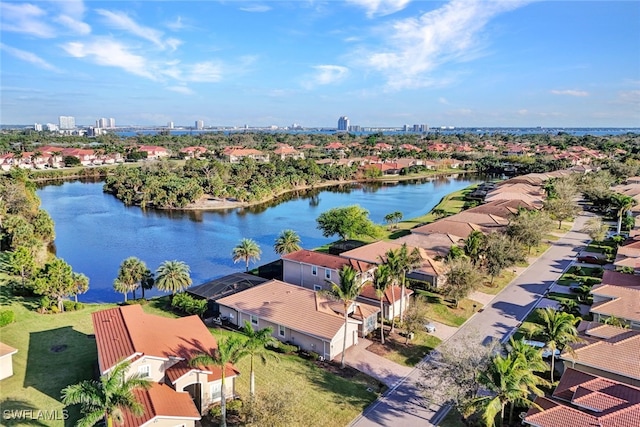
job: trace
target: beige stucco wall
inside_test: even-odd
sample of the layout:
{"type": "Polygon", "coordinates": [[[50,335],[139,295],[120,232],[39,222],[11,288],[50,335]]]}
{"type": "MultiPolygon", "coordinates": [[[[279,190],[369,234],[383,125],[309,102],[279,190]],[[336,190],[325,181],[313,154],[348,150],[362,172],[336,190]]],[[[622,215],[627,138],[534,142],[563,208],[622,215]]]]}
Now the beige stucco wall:
{"type": "MultiPolygon", "coordinates": [[[[314,286],[320,286],[324,289],[329,289],[329,285],[326,282],[325,271],[325,267],[317,267],[317,275],[313,275],[313,269],[311,265],[306,264],[283,259],[283,281],[289,283],[302,286],[308,289],[314,290],[314,286]]],[[[331,270],[331,280],[335,281],[339,280],[338,272],[335,270],[331,270]]]]}
{"type": "Polygon", "coordinates": [[[180,426],[191,427],[195,427],[195,420],[190,420],[177,418],[173,418],[155,417],[144,424],[140,427],[154,426],[152,427],[173,427],[180,426]]]}
{"type": "Polygon", "coordinates": [[[13,375],[12,356],[13,355],[9,354],[0,359],[0,380],[6,378],[7,378],[13,375]]]}
{"type": "Polygon", "coordinates": [[[170,364],[166,361],[157,359],[153,359],[148,357],[143,357],[139,359],[132,362],[129,368],[128,372],[129,376],[138,373],[138,367],[145,365],[149,365],[150,369],[150,373],[149,380],[156,382],[163,382],[165,371],[172,363],[170,364]]]}

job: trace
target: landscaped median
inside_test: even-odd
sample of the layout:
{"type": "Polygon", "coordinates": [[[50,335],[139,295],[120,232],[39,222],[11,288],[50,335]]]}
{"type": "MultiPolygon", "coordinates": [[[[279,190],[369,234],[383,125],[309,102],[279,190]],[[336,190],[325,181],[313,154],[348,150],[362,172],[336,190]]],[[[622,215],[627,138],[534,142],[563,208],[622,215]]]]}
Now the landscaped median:
{"type": "MultiPolygon", "coordinates": [[[[3,307],[13,309],[16,321],[1,328],[1,341],[19,350],[13,357],[14,376],[2,380],[2,394],[0,404],[3,410],[24,410],[22,418],[2,419],[2,425],[23,425],[27,424],[56,426],[71,425],[64,418],[75,421],[79,416],[78,407],[65,409],[60,400],[61,389],[71,384],[93,378],[97,360],[96,344],[93,332],[91,313],[114,306],[114,304],[87,304],[79,311],[56,314],[38,314],[35,310],[37,303],[36,298],[26,298],[11,296],[7,278],[2,278],[0,297],[3,307]],[[49,418],[32,420],[23,418],[36,416],[41,413],[50,414],[49,418]]],[[[256,390],[268,392],[286,388],[295,392],[296,410],[296,425],[333,426],[346,425],[377,397],[379,381],[348,369],[338,375],[321,367],[317,362],[303,359],[296,355],[279,355],[279,361],[270,360],[266,365],[256,364],[256,390]]],[[[237,383],[237,392],[244,397],[249,397],[249,359],[243,359],[237,365],[241,373],[237,383]]],[[[172,317],[178,316],[166,309],[167,297],[151,300],[142,308],[147,313],[172,317]]],[[[213,334],[218,338],[239,333],[227,330],[211,329],[213,334]]]]}

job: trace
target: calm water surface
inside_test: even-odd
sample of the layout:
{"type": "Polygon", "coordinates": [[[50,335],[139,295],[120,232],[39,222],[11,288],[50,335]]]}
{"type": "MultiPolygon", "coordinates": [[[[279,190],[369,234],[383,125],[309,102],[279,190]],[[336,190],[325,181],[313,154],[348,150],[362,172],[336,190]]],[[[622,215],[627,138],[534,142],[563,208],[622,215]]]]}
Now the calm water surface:
{"type": "MultiPolygon", "coordinates": [[[[90,290],[79,299],[86,302],[113,302],[122,300],[123,296],[113,290],[112,285],[121,262],[129,256],[139,257],[153,272],[165,260],[180,260],[189,264],[194,285],[244,269],[244,263],[234,264],[231,259],[232,248],[244,237],[257,240],[262,249],[261,264],[278,259],[273,250],[274,240],[282,229],[291,228],[299,233],[304,248],[313,248],[337,239],[324,238],[316,226],[316,218],[329,208],[358,204],[370,211],[370,219],[381,224],[385,215],[396,210],[402,211],[404,218],[416,217],[429,211],[447,194],[477,182],[478,178],[471,176],[452,176],[421,182],[404,182],[388,184],[350,186],[338,189],[329,189],[291,196],[290,200],[252,208],[205,212],[169,212],[125,206],[113,196],[102,192],[102,183],[65,182],[61,185],[49,185],[37,191],[44,209],[48,211],[55,222],[56,235],[55,246],[57,255],[72,265],[74,270],[86,274],[90,280],[90,290]]],[[[146,295],[159,294],[153,290],[146,295]]]]}

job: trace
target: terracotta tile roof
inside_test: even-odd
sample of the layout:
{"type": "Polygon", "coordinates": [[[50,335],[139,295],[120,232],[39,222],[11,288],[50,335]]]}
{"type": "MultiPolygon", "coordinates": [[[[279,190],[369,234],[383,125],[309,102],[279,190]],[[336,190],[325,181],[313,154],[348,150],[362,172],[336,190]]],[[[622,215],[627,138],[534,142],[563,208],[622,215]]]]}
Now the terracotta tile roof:
{"type": "MultiPolygon", "coordinates": [[[[627,320],[640,322],[640,288],[635,288],[612,285],[599,285],[593,287],[590,293],[595,296],[611,298],[611,300],[594,303],[590,310],[593,313],[610,316],[612,315],[627,320]]],[[[637,356],[640,358],[640,351],[637,356]]]]}
{"type": "MultiPolygon", "coordinates": [[[[374,264],[381,264],[389,250],[397,250],[401,248],[403,244],[383,241],[378,241],[349,251],[344,252],[339,256],[355,259],[374,264]]],[[[418,247],[423,261],[422,265],[411,271],[416,271],[436,276],[443,273],[443,267],[440,262],[435,261],[428,255],[424,249],[418,247]]],[[[408,246],[408,251],[411,251],[416,247],[408,246]]]]}
{"type": "Polygon", "coordinates": [[[640,241],[634,240],[624,245],[619,247],[617,254],[622,255],[627,257],[631,257],[635,258],[640,257],[640,241]]]}
{"type": "Polygon", "coordinates": [[[456,236],[452,234],[435,232],[428,235],[420,234],[410,234],[394,240],[399,243],[405,243],[410,246],[421,247],[431,258],[445,257],[447,256],[452,246],[456,245],[464,240],[460,236],[456,236]]]}
{"type": "Polygon", "coordinates": [[[163,358],[177,357],[187,360],[197,354],[217,348],[217,342],[197,315],[174,319],[157,316],[144,313],[140,305],[130,305],[99,311],[92,314],[93,321],[98,351],[98,359],[101,373],[105,372],[123,359],[145,355],[163,358]]]}
{"type": "Polygon", "coordinates": [[[569,345],[573,348],[573,353],[566,349],[562,352],[561,357],[565,361],[586,366],[635,380],[640,380],[640,335],[640,331],[634,331],[605,325],[609,328],[590,328],[591,324],[584,326],[582,321],[578,328],[583,342],[569,345]],[[609,336],[603,339],[597,337],[598,332],[605,333],[609,336]]]}
{"type": "Polygon", "coordinates": [[[8,345],[1,342],[0,343],[0,357],[3,357],[8,355],[17,353],[18,350],[8,345]]]}
{"type": "MultiPolygon", "coordinates": [[[[222,377],[222,370],[217,366],[191,367],[187,361],[181,361],[166,369],[165,375],[173,385],[177,380],[193,371],[194,372],[204,372],[208,373],[208,381],[210,382],[220,380],[222,377]]],[[[231,364],[227,364],[225,367],[225,377],[230,378],[238,375],[241,373],[231,364]]]]}
{"type": "Polygon", "coordinates": [[[490,229],[501,228],[506,227],[509,223],[508,219],[495,215],[475,212],[471,211],[464,211],[445,218],[448,220],[475,224],[483,228],[490,229]]]}
{"type": "Polygon", "coordinates": [[[180,149],[180,152],[185,153],[205,153],[207,152],[207,148],[200,146],[188,146],[190,147],[185,147],[180,149]]]}
{"type": "Polygon", "coordinates": [[[505,218],[509,218],[517,213],[519,209],[535,210],[539,208],[522,200],[513,199],[515,200],[495,200],[469,209],[464,212],[468,212],[490,214],[505,218]]]}
{"type": "Polygon", "coordinates": [[[629,287],[635,287],[640,288],[640,276],[635,275],[631,274],[627,274],[611,270],[606,270],[603,272],[602,283],[604,285],[609,284],[618,286],[629,287]]]}
{"type": "Polygon", "coordinates": [[[476,224],[466,222],[454,221],[446,219],[441,219],[432,223],[411,229],[411,233],[424,234],[429,235],[433,233],[442,233],[462,237],[460,238],[465,239],[474,231],[483,231],[483,228],[476,224]]]}
{"type": "Polygon", "coordinates": [[[254,155],[263,155],[263,152],[256,149],[248,148],[227,147],[223,150],[223,154],[227,156],[231,156],[240,157],[254,155]]]}
{"type": "Polygon", "coordinates": [[[302,249],[298,251],[287,254],[281,257],[284,259],[300,263],[328,268],[335,270],[340,270],[346,265],[351,265],[357,272],[364,272],[372,269],[375,265],[357,260],[353,259],[348,259],[341,256],[327,254],[320,252],[302,249]]]}
{"type": "MultiPolygon", "coordinates": [[[[383,297],[383,303],[391,304],[394,300],[399,302],[402,292],[402,288],[399,286],[390,286],[386,291],[383,297]]],[[[368,283],[363,286],[361,291],[360,296],[371,300],[380,301],[376,293],[375,289],[373,285],[368,283]]],[[[405,287],[405,295],[408,296],[412,295],[414,292],[410,289],[405,287]]]]}
{"type": "Polygon", "coordinates": [[[532,425],[544,427],[549,426],[591,426],[614,427],[637,427],[640,419],[640,389],[615,381],[573,369],[567,367],[552,397],[558,401],[545,398],[538,398],[535,402],[542,407],[542,410],[532,407],[528,412],[524,422],[532,425]]]}
{"type": "Polygon", "coordinates": [[[277,280],[273,280],[241,292],[221,299],[217,301],[220,305],[232,308],[240,312],[257,316],[268,321],[312,336],[331,341],[342,328],[344,324],[344,317],[336,313],[332,307],[334,302],[311,290],[277,280]]]}
{"type": "Polygon", "coordinates": [[[380,312],[380,308],[377,306],[361,302],[357,302],[352,315],[353,318],[363,321],[368,318],[380,312]]]}
{"type": "Polygon", "coordinates": [[[168,418],[178,420],[200,420],[200,416],[190,396],[187,392],[177,392],[165,384],[153,383],[151,387],[147,390],[135,390],[134,393],[137,401],[143,406],[144,412],[142,416],[136,416],[127,410],[123,411],[124,427],[135,427],[142,426],[157,418],[168,418]]]}

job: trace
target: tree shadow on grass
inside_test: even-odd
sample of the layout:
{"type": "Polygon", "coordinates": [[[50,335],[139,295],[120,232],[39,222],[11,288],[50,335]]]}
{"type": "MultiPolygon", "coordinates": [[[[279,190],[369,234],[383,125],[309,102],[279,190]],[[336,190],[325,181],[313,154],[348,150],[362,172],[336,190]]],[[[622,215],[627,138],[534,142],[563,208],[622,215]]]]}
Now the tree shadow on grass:
{"type": "MultiPolygon", "coordinates": [[[[82,333],[69,326],[30,333],[25,379],[23,385],[25,389],[32,387],[59,402],[61,401],[61,390],[68,385],[75,384],[81,381],[94,378],[94,374],[97,357],[97,350],[94,336],[82,333]]],[[[69,420],[77,417],[77,408],[71,408],[69,420]]]]}
{"type": "Polygon", "coordinates": [[[27,297],[14,295],[13,290],[20,286],[20,282],[13,279],[4,278],[0,280],[0,306],[4,306],[11,305],[12,302],[17,302],[23,305],[27,310],[34,311],[39,307],[39,298],[32,296],[27,297]]]}
{"type": "MultiPolygon", "coordinates": [[[[0,401],[0,406],[2,409],[2,426],[17,426],[21,425],[36,426],[46,426],[47,424],[42,422],[39,418],[40,412],[44,408],[37,408],[28,401],[17,398],[7,398],[0,401]]],[[[51,416],[62,416],[62,412],[62,411],[58,414],[51,412],[51,416]]],[[[48,411],[45,415],[49,415],[48,411]]]]}

